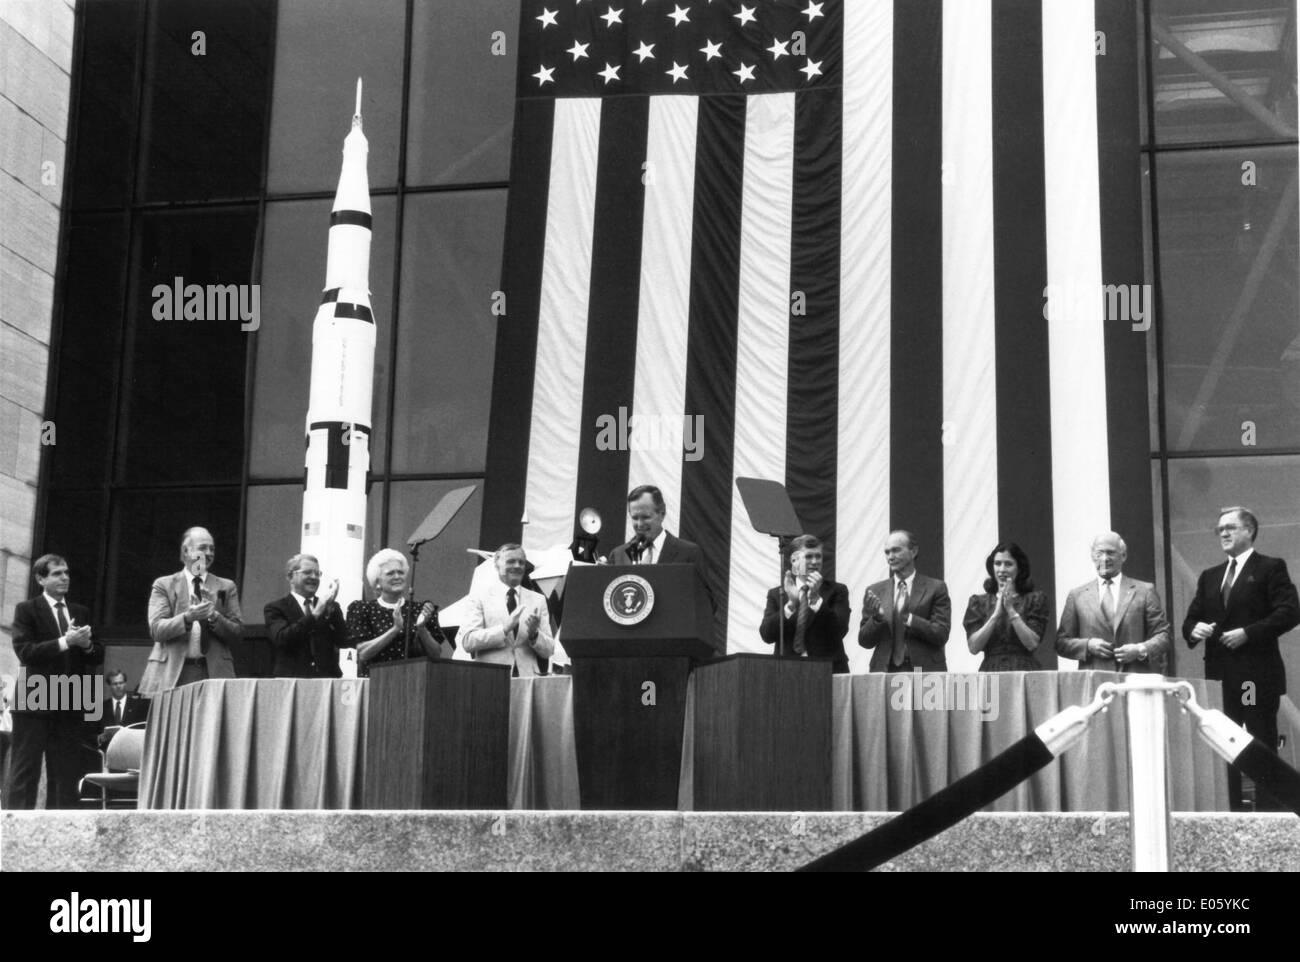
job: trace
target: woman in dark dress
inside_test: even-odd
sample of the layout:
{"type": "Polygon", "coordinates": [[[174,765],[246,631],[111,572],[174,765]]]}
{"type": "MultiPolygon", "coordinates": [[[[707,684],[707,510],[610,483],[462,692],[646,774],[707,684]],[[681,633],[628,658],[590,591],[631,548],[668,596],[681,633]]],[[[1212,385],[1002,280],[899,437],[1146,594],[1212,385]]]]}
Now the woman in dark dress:
{"type": "Polygon", "coordinates": [[[1032,655],[1042,638],[1050,613],[1050,607],[1046,593],[1033,590],[1029,560],[1023,550],[1014,542],[1005,542],[996,546],[985,561],[989,577],[984,582],[985,594],[971,596],[963,622],[967,633],[969,650],[973,653],[985,653],[979,671],[1025,671],[1042,670],[1032,655]]]}
{"type": "Polygon", "coordinates": [[[349,643],[357,648],[358,677],[367,677],[372,663],[399,660],[405,657],[406,619],[415,615],[413,639],[418,639],[419,645],[411,644],[410,656],[418,657],[422,650],[431,660],[441,657],[440,647],[426,626],[436,609],[432,603],[411,601],[405,597],[409,568],[405,555],[391,549],[383,549],[370,559],[366,568],[366,580],[376,594],[375,600],[357,600],[348,605],[346,619],[349,643]]]}

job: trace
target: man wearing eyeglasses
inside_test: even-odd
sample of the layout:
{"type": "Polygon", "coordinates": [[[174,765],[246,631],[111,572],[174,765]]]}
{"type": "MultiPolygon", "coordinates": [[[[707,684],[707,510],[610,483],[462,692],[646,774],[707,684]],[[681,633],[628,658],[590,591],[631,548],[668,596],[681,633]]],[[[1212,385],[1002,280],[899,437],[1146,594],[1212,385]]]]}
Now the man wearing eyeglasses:
{"type": "MultiPolygon", "coordinates": [[[[1205,677],[1223,682],[1224,712],[1273,751],[1277,748],[1277,711],[1286,688],[1285,671],[1279,648],[1279,637],[1300,623],[1300,601],[1283,560],[1262,555],[1253,549],[1259,526],[1255,515],[1245,508],[1237,506],[1222,509],[1216,529],[1226,561],[1201,573],[1182,630],[1190,648],[1205,642],[1205,677]]],[[[1240,773],[1229,769],[1229,794],[1233,811],[1242,809],[1240,773]]],[[[1274,800],[1262,796],[1258,808],[1277,809],[1274,800]]]]}

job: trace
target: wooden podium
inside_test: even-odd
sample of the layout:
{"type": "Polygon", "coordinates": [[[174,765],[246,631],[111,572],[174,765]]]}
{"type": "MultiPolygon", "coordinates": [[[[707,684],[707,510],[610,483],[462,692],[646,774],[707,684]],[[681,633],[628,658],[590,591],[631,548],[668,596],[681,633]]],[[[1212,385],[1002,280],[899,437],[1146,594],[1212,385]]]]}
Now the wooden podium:
{"type": "Polygon", "coordinates": [[[374,664],[370,672],[365,742],[366,759],[362,798],[366,809],[506,809],[508,802],[508,728],[510,705],[510,666],[422,658],[374,664]]]}
{"type": "Polygon", "coordinates": [[[830,659],[780,658],[762,654],[740,654],[695,669],[693,808],[698,811],[829,811],[832,806],[831,763],[831,733],[832,664],[830,659]]]}
{"type": "Polygon", "coordinates": [[[694,663],[714,656],[712,609],[695,565],[664,565],[572,567],[567,578],[562,642],[573,662],[574,723],[582,809],[677,810],[688,676],[694,663]]]}

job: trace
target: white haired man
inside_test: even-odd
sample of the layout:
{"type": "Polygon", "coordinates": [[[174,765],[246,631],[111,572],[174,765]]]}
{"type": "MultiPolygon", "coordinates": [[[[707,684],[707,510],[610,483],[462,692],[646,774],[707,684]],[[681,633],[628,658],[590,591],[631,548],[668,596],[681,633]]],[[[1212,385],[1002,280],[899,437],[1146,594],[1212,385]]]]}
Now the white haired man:
{"type": "Polygon", "coordinates": [[[529,677],[539,674],[539,659],[551,658],[554,648],[546,599],[543,595],[522,586],[527,564],[525,552],[519,544],[507,543],[496,550],[494,558],[498,579],[480,594],[469,599],[469,614],[459,636],[464,649],[478,661],[512,666],[512,676],[529,677]]]}
{"type": "Polygon", "coordinates": [[[1171,646],[1171,635],[1166,615],[1154,585],[1122,574],[1128,548],[1118,533],[1107,531],[1094,536],[1090,550],[1097,577],[1071,590],[1066,599],[1055,644],[1058,655],[1078,660],[1080,669],[1140,673],[1163,673],[1165,656],[1171,646]]]}

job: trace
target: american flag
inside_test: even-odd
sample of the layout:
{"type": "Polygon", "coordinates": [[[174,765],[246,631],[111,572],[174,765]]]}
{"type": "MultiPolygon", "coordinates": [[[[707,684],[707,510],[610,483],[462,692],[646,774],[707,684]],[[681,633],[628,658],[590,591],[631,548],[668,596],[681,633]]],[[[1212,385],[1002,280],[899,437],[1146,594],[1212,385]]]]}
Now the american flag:
{"type": "MultiPolygon", "coordinates": [[[[737,477],[773,478],[786,484],[804,529],[828,542],[830,575],[848,584],[854,607],[884,571],[880,545],[891,527],[910,528],[921,541],[920,570],[949,581],[959,622],[965,596],[980,591],[986,553],[1003,537],[1028,549],[1038,583],[1054,595],[1089,576],[1086,547],[1094,531],[1116,526],[1129,541],[1133,572],[1141,577],[1153,554],[1146,418],[1146,336],[1096,316],[1046,321],[1047,286],[1142,282],[1135,17],[1126,0],[622,0],[527,0],[522,4],[513,156],[483,523],[485,545],[521,538],[527,549],[569,544],[579,510],[592,505],[605,518],[602,553],[626,539],[625,492],[645,482],[664,489],[670,530],[701,545],[729,651],[766,651],[757,634],[766,588],[777,583],[779,559],[773,539],[753,533],[734,484],[737,477]],[[1107,31],[1107,57],[1095,56],[1096,31],[1107,31]]],[[[959,624],[950,645],[950,668],[970,667],[959,624]]]]}

